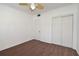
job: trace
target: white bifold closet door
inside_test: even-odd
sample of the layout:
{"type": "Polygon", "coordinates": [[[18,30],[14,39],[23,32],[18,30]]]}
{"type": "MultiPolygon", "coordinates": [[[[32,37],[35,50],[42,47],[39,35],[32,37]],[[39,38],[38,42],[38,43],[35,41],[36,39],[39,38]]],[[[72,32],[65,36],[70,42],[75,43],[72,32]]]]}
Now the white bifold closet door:
{"type": "Polygon", "coordinates": [[[52,32],[53,36],[52,34],[53,38],[53,43],[58,44],[60,44],[61,46],[62,41],[61,43],[62,39],[62,30],[61,26],[62,26],[61,18],[60,17],[56,17],[54,18],[53,19],[53,27],[52,25],[53,29],[52,27],[53,33],[52,32]]]}
{"type": "Polygon", "coordinates": [[[70,16],[64,16],[58,17],[54,17],[52,23],[52,42],[56,44],[62,45],[67,47],[71,47],[72,49],[73,45],[73,21],[72,23],[73,19],[73,15],[68,15],[70,16]]]}

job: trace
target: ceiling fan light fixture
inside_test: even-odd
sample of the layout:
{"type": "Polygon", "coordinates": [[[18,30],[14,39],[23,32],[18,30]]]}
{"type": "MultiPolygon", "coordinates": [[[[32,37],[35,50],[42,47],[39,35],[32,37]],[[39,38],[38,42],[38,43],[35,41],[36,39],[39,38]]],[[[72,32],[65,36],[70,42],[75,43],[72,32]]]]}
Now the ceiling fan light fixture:
{"type": "Polygon", "coordinates": [[[40,3],[19,3],[20,6],[21,4],[21,6],[30,10],[33,11],[35,10],[40,11],[44,9],[44,5],[40,3]]]}
{"type": "Polygon", "coordinates": [[[36,7],[34,3],[31,3],[31,6],[30,6],[33,11],[36,7]]]}

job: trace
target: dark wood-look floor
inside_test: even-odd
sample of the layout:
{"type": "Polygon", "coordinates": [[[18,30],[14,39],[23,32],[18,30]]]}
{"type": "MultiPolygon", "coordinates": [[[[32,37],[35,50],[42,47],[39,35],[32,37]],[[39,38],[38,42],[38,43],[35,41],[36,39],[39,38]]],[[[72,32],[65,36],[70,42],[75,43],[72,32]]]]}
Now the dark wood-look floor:
{"type": "Polygon", "coordinates": [[[10,48],[2,51],[0,51],[0,55],[3,56],[78,56],[77,51],[76,53],[76,49],[75,51],[74,49],[61,46],[60,45],[52,44],[47,43],[36,40],[32,40],[24,43],[10,48]]]}

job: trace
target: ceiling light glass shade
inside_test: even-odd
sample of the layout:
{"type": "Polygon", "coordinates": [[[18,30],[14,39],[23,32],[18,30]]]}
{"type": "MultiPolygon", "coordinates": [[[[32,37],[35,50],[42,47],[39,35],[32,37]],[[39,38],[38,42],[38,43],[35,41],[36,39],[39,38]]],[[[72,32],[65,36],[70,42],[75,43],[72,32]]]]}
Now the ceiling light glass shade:
{"type": "Polygon", "coordinates": [[[31,7],[31,8],[33,11],[36,7],[34,3],[32,3],[30,7],[31,7]]]}

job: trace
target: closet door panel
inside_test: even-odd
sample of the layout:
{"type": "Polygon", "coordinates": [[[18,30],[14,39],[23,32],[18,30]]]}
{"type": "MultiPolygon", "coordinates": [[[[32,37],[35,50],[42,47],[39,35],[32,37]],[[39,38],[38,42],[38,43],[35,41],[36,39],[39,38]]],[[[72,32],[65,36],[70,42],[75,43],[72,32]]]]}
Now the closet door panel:
{"type": "Polygon", "coordinates": [[[62,40],[61,33],[61,18],[60,17],[58,18],[53,18],[53,29],[52,27],[53,33],[52,37],[53,39],[53,43],[61,45],[61,38],[62,40]]]}
{"type": "Polygon", "coordinates": [[[72,36],[73,32],[72,34],[72,16],[65,16],[67,17],[62,17],[62,43],[63,45],[68,47],[72,47],[73,43],[72,36]]]}

